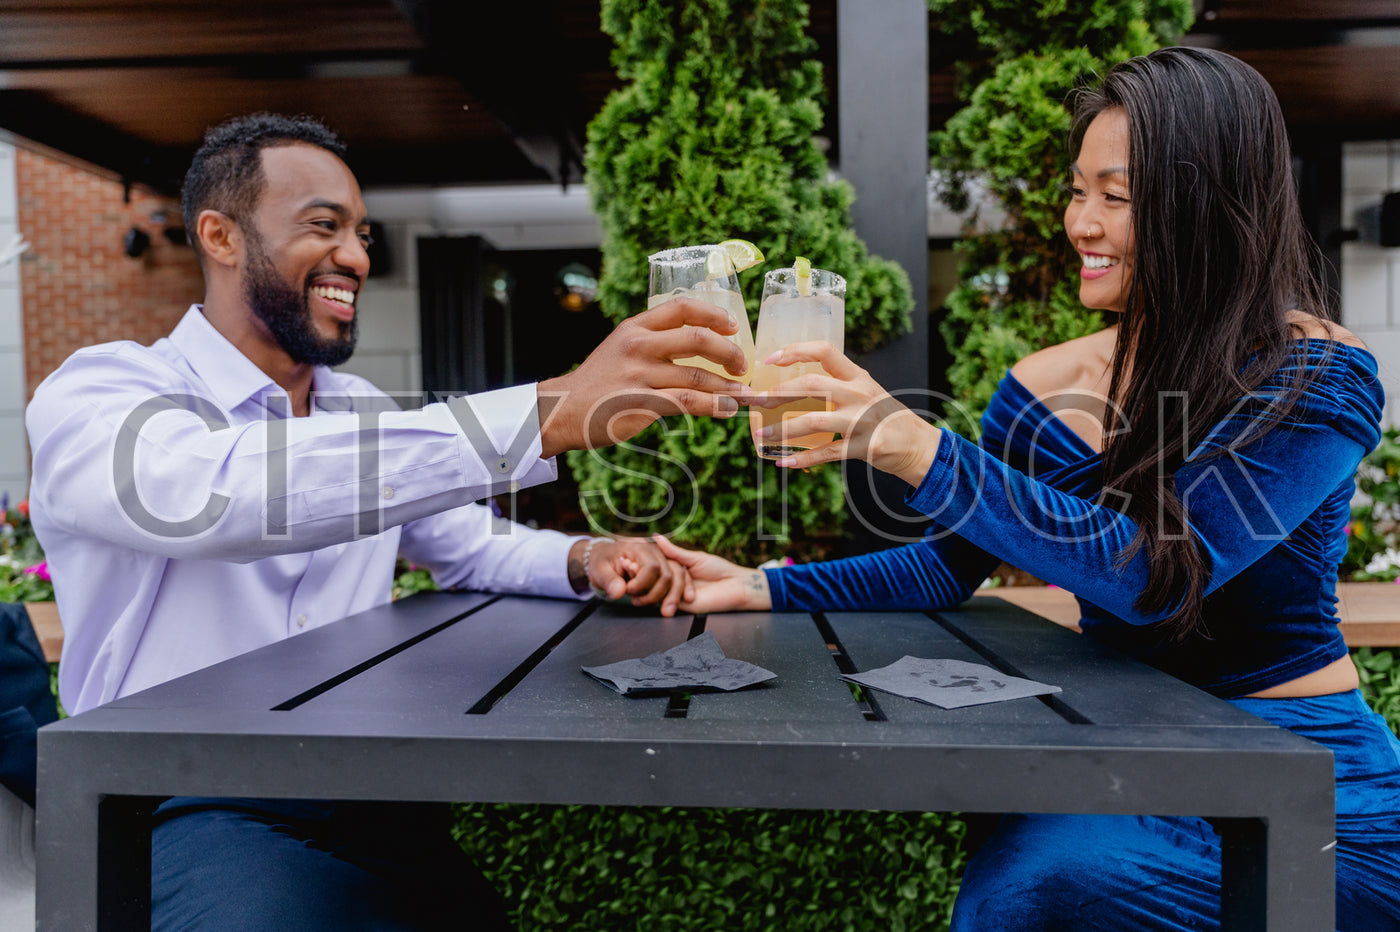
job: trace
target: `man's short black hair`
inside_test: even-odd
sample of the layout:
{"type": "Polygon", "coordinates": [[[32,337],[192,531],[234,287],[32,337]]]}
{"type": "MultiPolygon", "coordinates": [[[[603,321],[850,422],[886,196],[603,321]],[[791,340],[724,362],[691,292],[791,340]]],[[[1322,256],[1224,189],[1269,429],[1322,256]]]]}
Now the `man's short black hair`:
{"type": "Polygon", "coordinates": [[[209,129],[185,176],[182,188],[182,213],[189,239],[202,261],[195,223],[201,211],[213,208],[241,222],[250,216],[265,187],[261,153],[265,148],[301,143],[320,147],[345,160],[346,148],[342,140],[319,120],[308,116],[286,116],[268,113],[256,113],[229,120],[209,129]]]}

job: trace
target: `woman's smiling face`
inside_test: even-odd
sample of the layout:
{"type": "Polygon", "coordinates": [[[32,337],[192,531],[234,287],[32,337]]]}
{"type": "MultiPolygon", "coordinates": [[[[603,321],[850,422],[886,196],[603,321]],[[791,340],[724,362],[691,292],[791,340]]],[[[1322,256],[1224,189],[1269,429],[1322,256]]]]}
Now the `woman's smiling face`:
{"type": "Polygon", "coordinates": [[[1076,162],[1072,166],[1071,200],[1065,211],[1066,232],[1082,259],[1080,270],[1080,300],[1088,308],[1122,312],[1132,261],[1133,243],[1128,181],[1129,139],[1127,114],[1120,108],[1109,108],[1095,117],[1086,130],[1076,162]]]}

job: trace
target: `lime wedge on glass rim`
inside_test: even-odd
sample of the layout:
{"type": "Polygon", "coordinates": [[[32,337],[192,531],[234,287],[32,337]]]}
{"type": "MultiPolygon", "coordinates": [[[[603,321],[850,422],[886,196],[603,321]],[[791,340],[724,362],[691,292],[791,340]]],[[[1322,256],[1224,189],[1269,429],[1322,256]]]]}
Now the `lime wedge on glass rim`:
{"type": "Polygon", "coordinates": [[[736,272],[734,264],[725,251],[712,250],[705,256],[705,267],[706,277],[712,281],[724,278],[736,272]]]}
{"type": "Polygon", "coordinates": [[[798,293],[802,295],[808,295],[812,294],[811,273],[812,267],[809,259],[802,256],[797,256],[794,260],[794,268],[798,293]]]}
{"type": "Polygon", "coordinates": [[[759,248],[751,242],[740,239],[729,239],[718,244],[723,248],[734,265],[735,270],[740,272],[759,264],[765,260],[765,256],[759,248]]]}

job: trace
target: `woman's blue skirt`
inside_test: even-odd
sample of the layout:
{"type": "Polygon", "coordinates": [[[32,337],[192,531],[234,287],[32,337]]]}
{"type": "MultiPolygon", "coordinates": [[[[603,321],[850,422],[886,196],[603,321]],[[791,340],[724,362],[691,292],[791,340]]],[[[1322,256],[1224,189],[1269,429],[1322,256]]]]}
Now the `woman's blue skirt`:
{"type": "MultiPolygon", "coordinates": [[[[969,862],[954,909],[953,932],[982,932],[1100,930],[1116,932],[1219,929],[1220,839],[1204,819],[1148,816],[1010,815],[969,862]]],[[[1235,706],[1329,748],[1334,754],[1337,782],[1336,854],[1337,926],[1341,932],[1386,932],[1400,929],[1400,743],[1382,718],[1371,711],[1358,691],[1298,699],[1235,699],[1235,706]]]]}

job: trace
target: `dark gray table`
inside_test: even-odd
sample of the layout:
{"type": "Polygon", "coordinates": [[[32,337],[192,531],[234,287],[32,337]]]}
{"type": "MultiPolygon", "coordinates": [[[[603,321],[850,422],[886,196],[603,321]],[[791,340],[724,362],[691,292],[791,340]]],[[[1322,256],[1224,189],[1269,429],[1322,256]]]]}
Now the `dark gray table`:
{"type": "Polygon", "coordinates": [[[785,808],[1187,814],[1211,818],[1225,840],[1226,928],[1317,931],[1334,929],[1333,782],[1330,752],[1021,609],[987,599],[941,613],[736,614],[660,619],[609,606],[469,593],[430,593],[368,611],[54,724],[39,733],[38,918],[43,930],[144,928],[149,882],[149,810],[164,795],[192,795],[785,808]],[[883,666],[904,655],[977,661],[1064,688],[1057,695],[947,711],[878,693],[859,703],[837,674],[883,666]],[[771,684],[738,693],[623,699],[579,669],[668,648],[703,630],[713,633],[727,653],[777,672],[771,684]]]}

